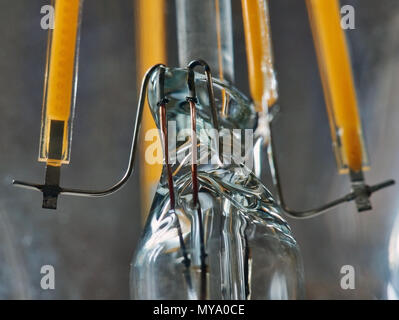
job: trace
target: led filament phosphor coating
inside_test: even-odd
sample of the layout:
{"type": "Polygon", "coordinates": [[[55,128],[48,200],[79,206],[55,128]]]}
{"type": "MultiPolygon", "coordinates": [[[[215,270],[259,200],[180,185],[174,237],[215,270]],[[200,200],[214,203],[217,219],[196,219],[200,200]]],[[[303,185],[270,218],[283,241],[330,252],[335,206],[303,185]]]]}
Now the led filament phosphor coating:
{"type": "Polygon", "coordinates": [[[75,106],[78,63],[79,55],[79,37],[81,22],[81,11],[84,0],[57,0],[53,3],[55,6],[54,29],[49,31],[46,68],[42,117],[41,138],[40,144],[39,161],[43,161],[50,165],[57,166],[64,164],[68,164],[70,160],[70,147],[72,135],[72,124],[75,106]]]}
{"type": "Polygon", "coordinates": [[[368,169],[367,156],[365,149],[355,87],[349,53],[344,32],[341,26],[340,6],[338,0],[328,0],[322,1],[306,0],[310,23],[317,55],[318,62],[325,98],[331,131],[332,140],[338,168],[340,173],[349,173],[351,178],[353,191],[359,194],[355,201],[359,211],[371,210],[371,204],[365,190],[365,184],[362,170],[368,169]]]}
{"type": "Polygon", "coordinates": [[[81,20],[81,12],[83,0],[57,0],[52,2],[55,6],[54,29],[49,31],[43,105],[40,143],[39,160],[47,163],[45,181],[45,185],[52,186],[44,189],[43,208],[55,209],[57,203],[56,190],[60,180],[60,165],[69,163],[72,135],[72,126],[76,97],[77,70],[79,47],[78,49],[81,20]]]}
{"type": "Polygon", "coordinates": [[[246,52],[248,64],[248,73],[251,95],[254,102],[256,111],[261,112],[267,112],[267,108],[273,106],[278,97],[276,76],[274,70],[270,27],[270,23],[267,0],[241,0],[246,47],[246,52]]]}
{"type": "MultiPolygon", "coordinates": [[[[59,185],[60,179],[60,165],[69,163],[72,135],[72,124],[76,98],[77,69],[79,48],[79,34],[81,22],[81,11],[83,0],[57,0],[52,4],[55,5],[54,30],[49,30],[46,70],[43,103],[39,161],[47,163],[45,180],[45,184],[55,188],[59,185]]],[[[51,187],[44,190],[43,205],[44,208],[55,209],[57,202],[56,191],[55,193],[51,187]]]]}
{"type": "Polygon", "coordinates": [[[358,108],[356,93],[351,64],[344,31],[341,26],[341,18],[339,8],[339,4],[337,0],[316,1],[312,0],[306,0],[307,7],[316,50],[319,67],[330,124],[334,148],[338,166],[340,173],[358,172],[367,167],[367,158],[364,146],[361,123],[358,108]]]}
{"type": "Polygon", "coordinates": [[[36,188],[43,192],[43,208],[56,209],[58,195],[60,191],[60,168],[62,164],[68,164],[70,160],[70,154],[72,134],[72,126],[76,97],[77,76],[79,53],[79,35],[81,23],[81,13],[83,0],[57,0],[52,2],[55,7],[55,13],[53,30],[49,30],[44,88],[39,156],[38,160],[47,163],[44,185],[36,185],[14,182],[14,184],[36,188]]]}

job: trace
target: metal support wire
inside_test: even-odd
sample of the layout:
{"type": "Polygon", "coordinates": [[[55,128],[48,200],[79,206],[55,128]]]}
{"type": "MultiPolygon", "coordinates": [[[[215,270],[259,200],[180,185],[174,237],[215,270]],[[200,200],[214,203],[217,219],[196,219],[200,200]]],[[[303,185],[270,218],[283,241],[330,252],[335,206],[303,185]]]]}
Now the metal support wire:
{"type": "Polygon", "coordinates": [[[351,172],[352,191],[344,196],[316,208],[305,210],[293,210],[288,207],[285,201],[281,183],[280,172],[277,160],[275,142],[273,138],[273,132],[272,128],[273,120],[269,121],[270,142],[268,146],[268,156],[272,178],[277,192],[279,205],[280,205],[286,215],[292,218],[299,219],[304,219],[317,216],[343,203],[355,200],[359,212],[362,211],[370,210],[371,208],[369,201],[370,196],[375,192],[379,190],[395,184],[395,181],[391,179],[375,185],[371,186],[365,184],[363,173],[359,172],[355,173],[351,172]]]}
{"type": "Polygon", "coordinates": [[[99,190],[90,190],[67,188],[60,187],[58,184],[37,184],[15,180],[13,181],[13,185],[35,190],[42,192],[44,196],[50,195],[56,200],[60,194],[90,197],[100,197],[109,195],[115,192],[125,185],[133,172],[136,153],[138,148],[138,142],[142,120],[142,116],[144,108],[146,91],[148,86],[148,83],[153,73],[160,67],[164,67],[164,64],[157,64],[150,68],[145,75],[142,82],[137,111],[130,152],[128,166],[122,178],[115,184],[107,189],[99,190]]]}
{"type": "MultiPolygon", "coordinates": [[[[197,66],[201,66],[204,68],[207,80],[207,87],[212,118],[212,122],[215,129],[219,131],[219,124],[218,120],[216,104],[215,100],[213,84],[211,71],[209,65],[203,60],[192,60],[188,65],[189,72],[194,70],[197,66]]],[[[188,83],[190,89],[190,86],[195,86],[194,82],[194,78],[193,77],[190,81],[193,83],[188,83]]],[[[194,90],[194,98],[195,96],[195,88],[194,90]]]]}
{"type": "Polygon", "coordinates": [[[169,193],[170,203],[170,212],[175,216],[176,220],[179,242],[183,257],[183,263],[185,267],[184,275],[187,285],[189,292],[192,292],[192,283],[190,271],[190,266],[191,262],[188,256],[188,253],[185,244],[182,232],[180,221],[175,208],[176,204],[173,180],[173,175],[171,165],[169,162],[169,155],[168,132],[167,125],[166,106],[169,101],[166,97],[164,93],[164,84],[165,68],[160,66],[159,79],[160,84],[158,105],[159,109],[160,125],[163,143],[164,159],[165,164],[167,169],[167,177],[169,193]]]}
{"type": "Polygon", "coordinates": [[[204,60],[194,60],[188,64],[188,78],[187,76],[188,94],[187,101],[190,106],[191,123],[192,157],[191,169],[193,193],[193,202],[196,209],[199,223],[200,249],[200,254],[201,264],[200,268],[201,272],[200,300],[205,300],[207,295],[207,276],[208,268],[206,261],[207,254],[205,249],[204,230],[202,218],[202,212],[199,200],[198,172],[197,171],[197,145],[196,122],[196,105],[197,101],[195,83],[194,68],[198,66],[204,67],[207,79],[207,86],[212,118],[212,122],[215,129],[219,131],[219,126],[218,121],[212,81],[212,77],[209,65],[204,60]]]}

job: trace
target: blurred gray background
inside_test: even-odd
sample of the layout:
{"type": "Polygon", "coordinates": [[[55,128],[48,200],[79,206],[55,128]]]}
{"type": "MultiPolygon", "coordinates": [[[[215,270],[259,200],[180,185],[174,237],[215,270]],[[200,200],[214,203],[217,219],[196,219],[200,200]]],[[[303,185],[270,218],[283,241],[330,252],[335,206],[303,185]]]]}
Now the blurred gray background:
{"type": "MultiPolygon", "coordinates": [[[[139,174],[135,173],[131,181],[119,192],[106,198],[92,199],[61,196],[56,212],[41,209],[42,195],[38,193],[11,187],[12,178],[41,183],[44,178],[44,163],[37,163],[47,32],[40,28],[40,8],[49,1],[39,0],[0,0],[0,299],[128,299],[129,264],[141,231],[139,174]],[[40,288],[40,267],[47,264],[54,265],[56,272],[56,289],[45,291],[40,288]]],[[[134,0],[85,0],[83,20],[78,91],[70,166],[62,167],[62,186],[97,188],[105,187],[119,179],[126,165],[137,100],[134,10],[134,0]]],[[[289,205],[301,209],[320,204],[349,191],[348,177],[338,175],[335,165],[323,96],[304,0],[270,0],[270,9],[275,60],[279,84],[281,114],[276,125],[276,141],[286,195],[289,205]]],[[[399,286],[399,245],[399,227],[394,228],[399,209],[398,190],[396,186],[376,194],[372,199],[374,211],[358,214],[352,202],[321,217],[303,221],[289,221],[302,250],[306,275],[307,299],[339,298],[346,299],[360,298],[375,299],[394,298],[399,286]],[[341,266],[353,265],[356,272],[356,290],[341,290],[341,266]]],[[[399,2],[395,0],[345,0],[340,3],[354,5],[356,12],[356,29],[347,32],[351,51],[367,147],[372,169],[365,175],[372,184],[391,177],[399,180],[399,90],[396,90],[399,77],[398,51],[399,47],[399,2]]],[[[243,30],[239,0],[232,0],[233,6],[236,86],[248,94],[243,30]]],[[[177,65],[174,33],[175,23],[168,26],[169,65],[177,65]]],[[[268,169],[264,167],[264,181],[272,189],[268,169]]],[[[173,18],[173,0],[168,0],[168,15],[173,18]]]]}

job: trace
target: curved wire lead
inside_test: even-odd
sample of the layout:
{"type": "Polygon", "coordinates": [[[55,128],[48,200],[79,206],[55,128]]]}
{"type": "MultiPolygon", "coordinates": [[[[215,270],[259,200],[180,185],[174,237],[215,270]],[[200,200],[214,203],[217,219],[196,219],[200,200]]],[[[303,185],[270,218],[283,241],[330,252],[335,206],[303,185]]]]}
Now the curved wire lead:
{"type": "Polygon", "coordinates": [[[202,218],[202,212],[199,200],[199,191],[197,165],[197,148],[196,125],[196,107],[197,99],[195,87],[195,81],[194,68],[198,66],[204,67],[207,79],[207,86],[212,118],[212,122],[215,129],[219,131],[219,126],[213,88],[211,71],[209,66],[204,60],[193,60],[188,65],[188,71],[187,84],[189,93],[186,99],[190,106],[191,121],[192,159],[191,169],[193,193],[193,203],[197,210],[197,213],[199,225],[200,247],[200,254],[201,264],[200,268],[201,272],[200,300],[205,300],[207,295],[207,272],[208,268],[206,261],[207,254],[205,248],[204,230],[202,218]]]}
{"type": "MultiPolygon", "coordinates": [[[[276,153],[274,152],[275,148],[272,126],[271,125],[273,121],[268,121],[269,126],[270,142],[268,146],[268,152],[269,164],[274,184],[278,195],[277,199],[284,213],[291,218],[300,219],[305,219],[315,217],[343,203],[355,200],[357,204],[360,202],[364,202],[365,199],[368,204],[368,199],[371,195],[373,193],[381,189],[395,184],[395,180],[390,180],[371,186],[365,185],[362,173],[360,173],[360,179],[355,181],[352,177],[352,187],[353,191],[337,199],[318,207],[306,210],[292,210],[286,205],[281,184],[280,173],[277,161],[276,153]]],[[[362,208],[358,206],[358,211],[363,211],[371,209],[371,207],[362,210],[362,208]]]]}
{"type": "Polygon", "coordinates": [[[138,140],[142,121],[142,117],[145,101],[145,96],[150,78],[157,68],[165,66],[162,64],[157,64],[150,68],[146,73],[142,82],[139,99],[134,129],[129,158],[128,166],[122,178],[114,185],[104,190],[87,190],[81,189],[65,188],[55,185],[43,185],[15,180],[13,181],[13,185],[26,188],[32,189],[43,192],[46,191],[58,196],[60,194],[91,197],[100,197],[109,195],[115,192],[125,185],[132,173],[133,174],[135,158],[138,146],[138,140]]]}
{"type": "MultiPolygon", "coordinates": [[[[216,130],[219,130],[219,125],[216,105],[213,84],[211,71],[209,66],[204,60],[198,59],[200,60],[195,60],[191,61],[188,65],[189,72],[194,70],[197,66],[201,66],[204,68],[207,79],[207,87],[210,105],[211,108],[212,118],[213,125],[216,130]]],[[[193,83],[188,83],[189,89],[190,91],[190,85],[195,87],[194,78],[194,72],[192,75],[193,78],[189,81],[193,83]]],[[[194,87],[194,92],[190,93],[190,95],[192,95],[195,99],[195,89],[194,87]],[[194,95],[191,94],[194,93],[194,95]]],[[[190,77],[190,72],[189,75],[190,77]]]]}

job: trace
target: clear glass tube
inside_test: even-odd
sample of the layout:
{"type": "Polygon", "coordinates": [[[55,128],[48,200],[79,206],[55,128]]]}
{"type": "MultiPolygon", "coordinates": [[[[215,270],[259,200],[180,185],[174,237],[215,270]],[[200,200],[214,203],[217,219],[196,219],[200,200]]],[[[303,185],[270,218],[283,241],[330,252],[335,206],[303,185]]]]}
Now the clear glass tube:
{"type": "Polygon", "coordinates": [[[181,67],[185,67],[189,62],[195,59],[203,59],[209,64],[215,77],[223,81],[234,82],[234,76],[233,30],[232,23],[231,0],[206,0],[196,1],[176,0],[176,10],[177,32],[179,63],[181,67]]]}
{"type": "MultiPolygon", "coordinates": [[[[179,134],[190,128],[190,111],[186,99],[188,95],[187,82],[187,70],[167,68],[165,72],[164,88],[167,100],[166,113],[169,124],[174,122],[175,136],[169,134],[169,162],[172,166],[175,204],[172,209],[167,172],[164,168],[144,231],[132,263],[130,288],[133,299],[200,299],[206,291],[205,299],[301,299],[303,292],[303,274],[301,258],[297,244],[286,221],[281,217],[279,207],[269,192],[245,164],[243,159],[225,151],[238,145],[245,155],[251,156],[249,145],[241,143],[241,134],[231,134],[233,129],[252,129],[256,123],[256,113],[250,101],[233,87],[214,79],[216,101],[219,115],[222,110],[223,95],[228,95],[230,112],[224,117],[219,117],[222,128],[219,135],[223,145],[222,163],[212,156],[220,154],[208,135],[213,127],[206,80],[204,76],[196,74],[197,110],[197,131],[200,135],[197,144],[199,151],[211,149],[204,157],[202,152],[196,152],[200,156],[198,167],[199,201],[202,212],[201,221],[193,204],[192,177],[190,172],[192,139],[179,139],[179,134]],[[204,244],[206,255],[205,290],[202,282],[200,225],[204,228],[204,244]],[[216,161],[212,162],[208,157],[209,153],[216,161]]],[[[160,127],[159,105],[160,75],[156,72],[151,79],[148,98],[155,121],[160,127]]]]}
{"type": "Polygon", "coordinates": [[[57,0],[52,3],[55,6],[54,29],[49,31],[43,102],[39,161],[46,162],[53,166],[59,166],[62,164],[68,164],[70,160],[70,156],[72,133],[72,127],[76,98],[76,92],[78,68],[79,48],[79,34],[81,23],[81,13],[83,0],[57,0]]]}

